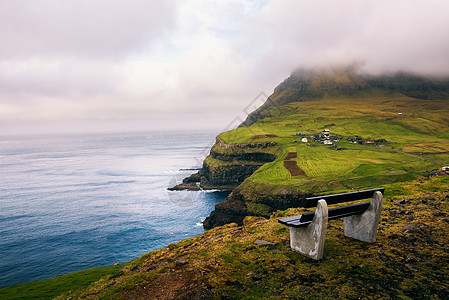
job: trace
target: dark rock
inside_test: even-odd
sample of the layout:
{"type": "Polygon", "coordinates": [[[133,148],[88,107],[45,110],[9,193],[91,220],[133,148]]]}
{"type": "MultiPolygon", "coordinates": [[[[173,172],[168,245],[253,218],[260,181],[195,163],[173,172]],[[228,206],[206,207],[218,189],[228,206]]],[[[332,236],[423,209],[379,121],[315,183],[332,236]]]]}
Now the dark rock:
{"type": "Polygon", "coordinates": [[[402,199],[395,202],[397,203],[395,204],[399,205],[403,205],[407,203],[406,199],[402,199]]]}
{"type": "Polygon", "coordinates": [[[175,262],[177,266],[183,266],[187,264],[187,261],[183,259],[180,259],[175,262]]]}
{"type": "Polygon", "coordinates": [[[440,217],[446,216],[446,213],[442,212],[435,212],[434,211],[433,216],[440,217]]]}
{"type": "Polygon", "coordinates": [[[424,196],[422,199],[422,200],[431,201],[435,200],[435,197],[431,195],[426,195],[428,196],[424,196]]]}
{"type": "Polygon", "coordinates": [[[201,176],[199,172],[195,173],[191,175],[190,176],[183,179],[183,183],[187,183],[185,184],[191,183],[195,183],[200,182],[201,178],[201,176]]]}
{"type": "Polygon", "coordinates": [[[409,215],[411,216],[407,216],[409,217],[407,218],[409,221],[413,221],[414,220],[414,216],[413,215],[409,215]]]}
{"type": "Polygon", "coordinates": [[[255,172],[259,168],[263,165],[263,163],[257,164],[243,164],[239,163],[228,165],[224,167],[217,167],[211,166],[205,162],[203,162],[203,167],[201,173],[201,177],[200,186],[204,189],[217,189],[224,190],[227,186],[228,190],[232,190],[236,187],[255,172]]]}
{"type": "Polygon", "coordinates": [[[214,298],[214,294],[212,289],[204,288],[202,288],[196,291],[189,291],[184,295],[183,299],[187,299],[204,300],[213,300],[214,298]]]}
{"type": "Polygon", "coordinates": [[[257,245],[256,246],[260,247],[264,247],[273,248],[276,244],[277,243],[273,243],[268,241],[258,239],[253,242],[257,245]]]}
{"type": "Polygon", "coordinates": [[[257,274],[253,274],[255,275],[251,275],[253,276],[251,277],[253,281],[258,281],[262,280],[262,279],[261,275],[257,274]]]}
{"type": "Polygon", "coordinates": [[[228,213],[225,211],[214,210],[211,213],[203,222],[203,226],[206,230],[210,229],[230,223],[236,223],[240,226],[243,225],[243,221],[245,217],[245,215],[240,215],[236,214],[228,213]]]}
{"type": "Polygon", "coordinates": [[[233,288],[239,289],[239,290],[243,288],[243,285],[237,280],[227,280],[225,283],[225,285],[235,287],[233,288]]]}
{"type": "Polygon", "coordinates": [[[405,264],[404,266],[408,268],[410,271],[415,271],[413,272],[419,271],[415,269],[409,264],[405,264]]]}
{"type": "Polygon", "coordinates": [[[398,256],[403,256],[403,254],[399,251],[397,249],[393,249],[392,248],[391,253],[398,256]]]}
{"type": "Polygon", "coordinates": [[[404,239],[404,242],[407,243],[414,243],[417,239],[415,235],[413,234],[408,234],[410,235],[406,235],[404,239]]]}
{"type": "Polygon", "coordinates": [[[416,262],[416,259],[412,257],[408,256],[407,255],[404,259],[404,261],[408,263],[412,263],[416,262]]]}
{"type": "Polygon", "coordinates": [[[429,244],[435,244],[436,242],[433,238],[429,237],[426,237],[425,242],[429,244]]]}
{"type": "Polygon", "coordinates": [[[168,263],[164,261],[163,261],[161,262],[160,262],[154,265],[149,266],[147,269],[147,271],[149,271],[157,269],[162,266],[168,263]]]}
{"type": "MultiPolygon", "coordinates": [[[[250,153],[252,152],[246,152],[241,153],[237,152],[230,154],[225,154],[217,152],[211,149],[210,153],[213,158],[218,159],[222,161],[249,161],[266,163],[267,162],[271,162],[275,160],[276,156],[272,154],[260,152],[250,153]]],[[[261,144],[259,145],[263,145],[265,144],[261,144]]],[[[255,144],[257,143],[252,143],[255,144]]],[[[272,144],[274,143],[269,143],[272,144]]]]}
{"type": "Polygon", "coordinates": [[[285,268],[283,267],[279,267],[275,269],[275,272],[280,273],[284,273],[285,272],[285,268]]]}
{"type": "Polygon", "coordinates": [[[295,262],[294,260],[282,260],[279,262],[285,265],[288,265],[293,264],[294,266],[295,262]]]}
{"type": "Polygon", "coordinates": [[[393,239],[397,239],[399,236],[396,234],[392,234],[388,236],[388,238],[393,239]]]}
{"type": "Polygon", "coordinates": [[[134,271],[138,269],[138,266],[136,265],[134,265],[130,267],[130,271],[134,271]]]}
{"type": "Polygon", "coordinates": [[[401,228],[401,230],[407,233],[418,233],[418,234],[422,233],[422,231],[417,223],[410,223],[412,224],[407,224],[407,225],[401,228]]]}
{"type": "Polygon", "coordinates": [[[222,293],[221,298],[223,300],[235,300],[235,298],[231,296],[230,296],[226,293],[222,293]]]}
{"type": "Polygon", "coordinates": [[[170,188],[168,188],[168,190],[173,191],[189,190],[196,191],[200,190],[200,187],[196,185],[198,184],[191,182],[193,183],[182,183],[170,188]]]}
{"type": "Polygon", "coordinates": [[[124,273],[122,270],[114,274],[109,276],[109,279],[112,279],[117,278],[123,275],[124,273]]]}

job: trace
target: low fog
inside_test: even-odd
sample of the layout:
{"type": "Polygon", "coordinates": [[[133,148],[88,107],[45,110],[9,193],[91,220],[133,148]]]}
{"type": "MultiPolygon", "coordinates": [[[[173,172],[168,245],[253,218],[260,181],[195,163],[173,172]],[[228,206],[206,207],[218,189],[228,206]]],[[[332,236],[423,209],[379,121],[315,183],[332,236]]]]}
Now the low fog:
{"type": "Polygon", "coordinates": [[[247,106],[262,92],[268,94],[297,67],[323,67],[357,63],[363,72],[378,74],[385,72],[405,71],[434,76],[449,76],[449,1],[443,0],[375,0],[332,0],[270,1],[238,0],[223,1],[189,0],[184,1],[106,0],[88,1],[18,0],[14,1],[0,0],[0,135],[73,132],[132,131],[196,129],[208,128],[220,131],[227,128],[235,121],[245,117],[247,106]]]}

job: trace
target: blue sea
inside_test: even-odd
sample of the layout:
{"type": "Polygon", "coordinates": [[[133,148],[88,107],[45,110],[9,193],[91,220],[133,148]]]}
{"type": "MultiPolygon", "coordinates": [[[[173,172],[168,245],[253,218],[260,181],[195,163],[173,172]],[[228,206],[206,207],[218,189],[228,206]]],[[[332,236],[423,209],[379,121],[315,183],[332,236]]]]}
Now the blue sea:
{"type": "Polygon", "coordinates": [[[49,278],[75,271],[95,267],[112,265],[117,262],[123,263],[139,257],[143,254],[204,232],[201,222],[207,217],[217,203],[224,200],[228,193],[213,191],[167,191],[167,187],[180,183],[182,179],[197,171],[191,170],[201,167],[201,162],[208,153],[217,133],[168,133],[148,133],[56,136],[38,136],[14,138],[0,137],[0,288],[21,283],[49,278]]]}

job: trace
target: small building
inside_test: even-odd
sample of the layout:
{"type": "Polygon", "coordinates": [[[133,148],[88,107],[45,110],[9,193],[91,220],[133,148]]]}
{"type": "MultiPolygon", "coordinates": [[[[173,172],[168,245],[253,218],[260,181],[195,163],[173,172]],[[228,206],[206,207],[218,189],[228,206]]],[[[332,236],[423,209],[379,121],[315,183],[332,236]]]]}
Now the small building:
{"type": "Polygon", "coordinates": [[[308,142],[308,139],[305,137],[301,139],[301,142],[306,143],[308,142]]]}
{"type": "Polygon", "coordinates": [[[326,145],[332,145],[333,144],[331,140],[327,139],[322,142],[326,145]]]}

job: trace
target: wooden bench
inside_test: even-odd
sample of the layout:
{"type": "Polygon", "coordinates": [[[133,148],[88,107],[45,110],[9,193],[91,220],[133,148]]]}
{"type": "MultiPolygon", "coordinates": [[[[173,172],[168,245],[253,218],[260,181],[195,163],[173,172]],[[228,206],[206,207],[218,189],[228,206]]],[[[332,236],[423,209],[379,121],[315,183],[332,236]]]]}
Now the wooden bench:
{"type": "Polygon", "coordinates": [[[305,207],[316,207],[315,212],[311,212],[296,216],[279,219],[279,223],[289,226],[290,230],[290,245],[293,250],[313,259],[320,260],[323,256],[324,244],[328,220],[343,218],[344,222],[344,230],[345,236],[367,242],[375,242],[377,233],[377,229],[380,219],[380,215],[382,210],[383,198],[382,194],[386,188],[371,189],[353,192],[306,198],[305,207]],[[367,202],[328,209],[328,205],[353,201],[369,198],[373,197],[371,201],[367,202]]]}

